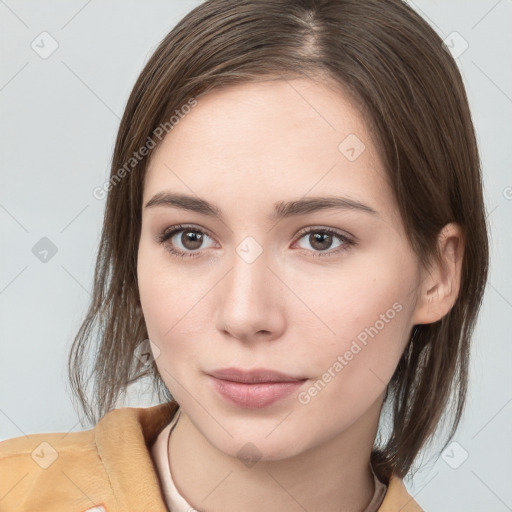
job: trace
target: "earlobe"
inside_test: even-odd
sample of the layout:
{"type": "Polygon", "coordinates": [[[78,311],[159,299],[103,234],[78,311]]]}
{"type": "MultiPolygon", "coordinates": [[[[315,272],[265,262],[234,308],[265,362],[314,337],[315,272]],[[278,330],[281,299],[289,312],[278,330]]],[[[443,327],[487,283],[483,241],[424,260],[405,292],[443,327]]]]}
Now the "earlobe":
{"type": "Polygon", "coordinates": [[[459,225],[455,223],[449,223],[443,227],[438,236],[439,260],[433,258],[431,265],[423,271],[422,280],[419,286],[417,303],[413,319],[413,324],[427,324],[436,322],[445,316],[452,308],[459,294],[464,247],[463,235],[459,225]]]}

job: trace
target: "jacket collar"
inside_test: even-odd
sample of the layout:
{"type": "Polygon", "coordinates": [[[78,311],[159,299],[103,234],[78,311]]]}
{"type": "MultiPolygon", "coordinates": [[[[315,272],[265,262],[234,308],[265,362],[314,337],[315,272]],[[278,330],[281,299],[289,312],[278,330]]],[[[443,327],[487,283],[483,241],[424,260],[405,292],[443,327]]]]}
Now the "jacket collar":
{"type": "Polygon", "coordinates": [[[129,510],[135,512],[147,512],[150,503],[152,512],[168,512],[161,494],[159,479],[150,454],[150,446],[155,440],[159,432],[169,423],[178,407],[178,402],[172,401],[151,407],[141,408],[126,407],[110,411],[98,422],[95,428],[95,440],[99,454],[110,480],[113,491],[116,498],[119,510],[129,510]]]}

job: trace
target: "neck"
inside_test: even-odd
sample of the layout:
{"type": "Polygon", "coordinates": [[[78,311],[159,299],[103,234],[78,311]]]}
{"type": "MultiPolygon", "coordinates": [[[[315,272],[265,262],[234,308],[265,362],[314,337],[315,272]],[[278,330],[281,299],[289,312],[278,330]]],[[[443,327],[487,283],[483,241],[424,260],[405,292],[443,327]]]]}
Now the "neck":
{"type": "Polygon", "coordinates": [[[238,512],[242,510],[249,512],[265,510],[270,512],[286,510],[291,512],[309,510],[337,511],[342,510],[358,512],[365,509],[374,495],[374,480],[370,465],[370,456],[377,430],[382,400],[378,400],[367,413],[346,430],[334,438],[306,450],[293,457],[277,460],[259,460],[253,465],[245,464],[239,459],[225,454],[212,445],[193,424],[183,410],[170,438],[169,455],[173,479],[180,494],[198,511],[222,510],[226,512],[238,512]]]}

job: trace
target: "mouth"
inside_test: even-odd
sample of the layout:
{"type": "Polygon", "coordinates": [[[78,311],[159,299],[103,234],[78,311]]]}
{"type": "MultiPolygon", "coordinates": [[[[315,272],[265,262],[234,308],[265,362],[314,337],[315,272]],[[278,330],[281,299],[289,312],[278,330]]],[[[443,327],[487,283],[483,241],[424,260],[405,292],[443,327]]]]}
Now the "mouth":
{"type": "Polygon", "coordinates": [[[266,407],[288,396],[299,389],[308,379],[304,377],[296,377],[272,370],[267,369],[243,370],[235,368],[225,368],[227,369],[215,370],[208,373],[214,389],[227,401],[239,407],[251,409],[266,407]]]}
{"type": "Polygon", "coordinates": [[[277,371],[269,369],[260,369],[244,370],[236,368],[227,368],[223,369],[215,370],[207,373],[212,377],[228,381],[250,384],[259,383],[270,383],[293,382],[301,381],[306,379],[306,377],[296,377],[277,371]]]}

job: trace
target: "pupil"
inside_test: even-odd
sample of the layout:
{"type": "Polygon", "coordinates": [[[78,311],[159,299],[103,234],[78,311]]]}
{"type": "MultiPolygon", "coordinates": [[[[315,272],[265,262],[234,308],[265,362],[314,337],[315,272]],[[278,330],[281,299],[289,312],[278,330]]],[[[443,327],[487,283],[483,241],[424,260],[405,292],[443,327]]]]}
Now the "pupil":
{"type": "Polygon", "coordinates": [[[202,235],[198,233],[194,232],[184,232],[182,236],[182,242],[184,246],[188,249],[193,250],[199,248],[201,245],[202,239],[202,235]]]}
{"type": "Polygon", "coordinates": [[[324,250],[328,248],[331,244],[332,242],[332,235],[330,235],[326,233],[318,233],[311,235],[312,237],[312,243],[310,240],[311,246],[319,250],[324,250]],[[328,242],[326,247],[325,244],[326,240],[328,242]]]}

